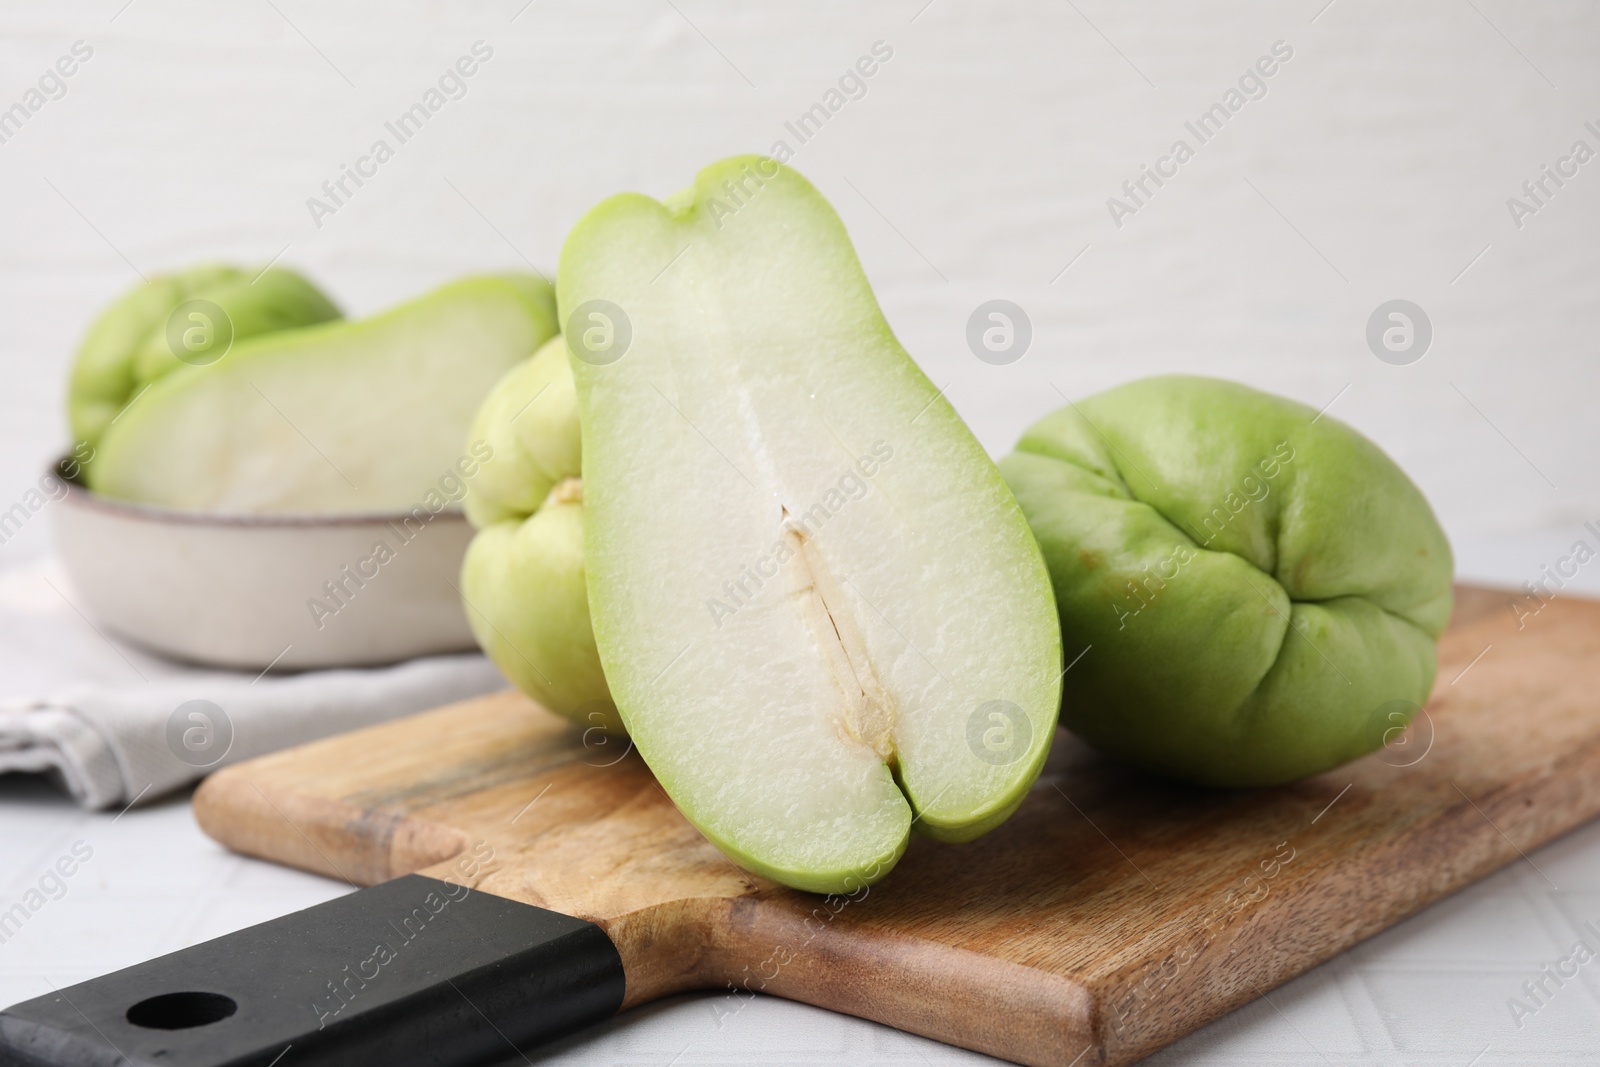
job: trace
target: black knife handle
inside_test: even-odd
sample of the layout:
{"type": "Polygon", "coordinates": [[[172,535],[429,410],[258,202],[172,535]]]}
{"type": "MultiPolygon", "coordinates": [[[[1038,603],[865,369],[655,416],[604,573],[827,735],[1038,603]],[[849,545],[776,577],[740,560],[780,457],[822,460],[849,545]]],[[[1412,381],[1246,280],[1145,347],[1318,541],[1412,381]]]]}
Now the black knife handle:
{"type": "Polygon", "coordinates": [[[514,1058],[525,1049],[615,1014],[625,994],[620,954],[604,931],[589,922],[433,878],[409,875],[19,1004],[0,1013],[0,1066],[11,1067],[313,1067],[317,1065],[382,1064],[397,1067],[462,1067],[514,1058]]]}

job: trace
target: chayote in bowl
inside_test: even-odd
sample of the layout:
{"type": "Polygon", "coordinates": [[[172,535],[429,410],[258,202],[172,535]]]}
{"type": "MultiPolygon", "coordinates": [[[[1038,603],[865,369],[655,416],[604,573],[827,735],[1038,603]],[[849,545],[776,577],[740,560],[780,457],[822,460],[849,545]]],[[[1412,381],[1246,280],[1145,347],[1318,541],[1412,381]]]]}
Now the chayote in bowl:
{"type": "Polygon", "coordinates": [[[480,646],[511,682],[550,710],[614,737],[625,733],[610,696],[597,651],[589,612],[584,554],[584,513],[581,477],[581,436],[574,382],[564,340],[559,334],[503,376],[486,398],[475,419],[470,439],[488,444],[491,455],[472,477],[462,506],[478,531],[462,564],[461,587],[467,615],[480,646]]]}
{"type": "Polygon", "coordinates": [[[74,439],[80,446],[94,446],[123,408],[154,382],[184,365],[205,365],[222,357],[234,342],[262,334],[340,319],[341,313],[331,300],[300,274],[282,267],[253,270],[209,263],[171,274],[157,275],[129,290],[106,308],[91,325],[75,357],[69,381],[68,416],[74,439]]]}
{"type": "Polygon", "coordinates": [[[1422,493],[1378,447],[1350,427],[1299,403],[1213,378],[1173,376],[1138,380],[1068,406],[1034,423],[1000,466],[1043,548],[1062,621],[1066,661],[1061,723],[1102,751],[1160,774],[1211,786],[1256,786],[1295,781],[1375,750],[1399,732],[1430,692],[1436,669],[1436,645],[1452,609],[1452,556],[1446,537],[1422,493]]]}

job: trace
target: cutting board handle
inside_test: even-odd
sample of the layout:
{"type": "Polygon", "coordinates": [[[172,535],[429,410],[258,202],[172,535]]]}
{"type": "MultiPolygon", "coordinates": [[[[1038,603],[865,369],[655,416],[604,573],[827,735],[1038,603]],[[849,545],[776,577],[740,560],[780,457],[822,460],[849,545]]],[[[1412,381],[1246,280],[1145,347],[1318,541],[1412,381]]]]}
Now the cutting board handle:
{"type": "Polygon", "coordinates": [[[592,923],[438,879],[409,875],[13,1006],[0,1014],[0,1065],[10,1067],[106,1067],[163,1063],[172,1067],[268,1067],[281,1059],[298,1067],[379,1062],[394,1067],[464,1067],[500,1059],[615,1014],[625,996],[622,962],[608,934],[592,923]]]}

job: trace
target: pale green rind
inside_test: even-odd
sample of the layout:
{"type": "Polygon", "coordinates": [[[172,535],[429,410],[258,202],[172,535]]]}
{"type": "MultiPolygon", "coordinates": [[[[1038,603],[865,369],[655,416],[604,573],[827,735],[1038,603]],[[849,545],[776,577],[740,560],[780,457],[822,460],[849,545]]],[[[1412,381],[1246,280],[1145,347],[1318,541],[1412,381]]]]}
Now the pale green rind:
{"type": "Polygon", "coordinates": [[[480,530],[470,545],[460,576],[469,621],[481,647],[512,683],[547,708],[586,726],[603,728],[614,738],[624,733],[612,703],[596,649],[589,616],[583,548],[583,503],[553,501],[525,520],[509,519],[480,530]]]}
{"type": "Polygon", "coordinates": [[[963,840],[1002,820],[1026,794],[1049,747],[1059,701],[1061,645],[1044,564],[1019,508],[980,445],[892,336],[832,207],[798,175],[755,156],[716,163],[665,205],[635,194],[612,197],[579,221],[563,251],[557,291],[564,323],[587,300],[609,300],[625,308],[634,339],[623,359],[605,367],[574,357],[583,438],[590,606],[602,662],[622,716],[664,788],[710,840],[744,867],[789,885],[821,892],[841,891],[882,878],[903,850],[915,810],[919,830],[963,840]],[[710,606],[729,559],[756,559],[780,531],[780,502],[792,517],[825,500],[836,462],[847,475],[876,443],[892,454],[875,481],[809,543],[828,572],[849,579],[836,590],[902,711],[896,721],[897,775],[868,747],[831,734],[825,704],[806,705],[822,660],[808,661],[808,632],[762,600],[727,618],[710,606]],[[1026,748],[1009,764],[985,763],[966,750],[967,715],[986,699],[1015,700],[1030,727],[1026,748]],[[951,618],[886,618],[871,606],[905,607],[918,589],[965,589],[951,618]],[[762,672],[797,672],[794,693],[773,697],[762,672]],[[734,652],[773,633],[793,634],[762,658],[734,652]],[[1003,618],[1007,628],[975,663],[974,638],[1003,618]],[[798,756],[837,747],[835,763],[820,771],[798,756]],[[652,522],[687,540],[651,547],[652,522]],[[904,516],[944,516],[951,528],[934,531],[904,516]],[[968,552],[970,530],[982,530],[983,552],[968,552]],[[728,187],[751,193],[727,210],[728,187]],[[838,457],[818,462],[817,446],[838,457]]]}
{"type": "Polygon", "coordinates": [[[1407,721],[1404,707],[1425,703],[1434,677],[1436,640],[1449,619],[1452,566],[1449,544],[1421,493],[1381,450],[1346,425],[1303,405],[1214,379],[1175,376],[1137,381],[1062,409],[1033,425],[1001,467],[1045,549],[1070,657],[1089,649],[1067,675],[1062,723],[1101,749],[1167,775],[1211,785],[1265,785],[1295,780],[1373,751],[1407,721]]]}
{"type": "Polygon", "coordinates": [[[558,334],[543,345],[533,357],[511,369],[495,386],[474,418],[470,439],[486,441],[494,451],[469,481],[469,492],[464,502],[468,517],[479,529],[508,518],[523,518],[534,513],[559,481],[581,476],[581,440],[575,388],[563,340],[558,334]]]}
{"type": "MultiPolygon", "coordinates": [[[[246,272],[191,291],[185,299],[206,300],[218,305],[227,316],[233,344],[269,333],[308,326],[343,318],[336,306],[304,277],[288,269],[273,267],[258,273],[246,272]]],[[[186,365],[174,352],[162,322],[132,354],[138,384],[150,383],[186,365]]],[[[207,357],[207,348],[185,352],[190,359],[207,357]]]]}
{"type": "Polygon", "coordinates": [[[67,400],[69,426],[76,442],[93,445],[137,388],[133,355],[155,328],[164,324],[168,316],[191,289],[239,274],[236,268],[208,264],[177,275],[159,275],[137,285],[106,307],[90,326],[74,358],[69,377],[67,400]]]}
{"type": "Polygon", "coordinates": [[[513,276],[484,276],[459,281],[364,321],[331,323],[268,334],[238,343],[219,362],[204,366],[184,365],[165,374],[131,404],[105,433],[89,477],[90,488],[104,495],[175,508],[237,513],[284,512],[377,512],[445,504],[467,461],[461,443],[483,398],[502,375],[557,331],[548,300],[536,297],[539,280],[513,276]]]}
{"type": "Polygon", "coordinates": [[[469,440],[486,443],[493,452],[470,478],[463,503],[467,516],[479,530],[462,565],[461,584],[468,618],[480,646],[513,684],[546,707],[589,728],[603,730],[608,743],[625,733],[601,669],[589,615],[583,551],[583,506],[580,487],[581,441],[574,385],[563,341],[556,335],[532,357],[507,372],[485,400],[474,421],[469,440]]]}
{"type": "Polygon", "coordinates": [[[311,283],[293,271],[276,267],[260,272],[219,265],[204,265],[172,275],[157,276],[130,290],[104,310],[89,329],[75,357],[70,375],[67,402],[69,424],[76,442],[93,446],[125,405],[147,385],[181,365],[167,342],[167,322],[174,310],[187,300],[206,299],[220,306],[231,320],[233,342],[277,330],[311,325],[341,317],[337,308],[311,283]]]}
{"type": "Polygon", "coordinates": [[[720,850],[744,870],[791,888],[823,895],[853,895],[881,881],[897,865],[909,843],[909,833],[902,835],[898,846],[889,852],[864,863],[850,866],[817,870],[768,863],[759,854],[740,850],[736,846],[721,839],[691,817],[690,821],[720,850]]]}

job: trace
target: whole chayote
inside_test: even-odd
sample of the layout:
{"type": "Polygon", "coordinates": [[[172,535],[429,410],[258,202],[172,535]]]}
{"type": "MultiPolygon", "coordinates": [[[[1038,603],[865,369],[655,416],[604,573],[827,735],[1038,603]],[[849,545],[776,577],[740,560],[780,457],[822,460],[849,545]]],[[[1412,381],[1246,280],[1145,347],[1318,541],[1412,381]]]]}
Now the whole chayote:
{"type": "Polygon", "coordinates": [[[1132,382],[1061,409],[1034,424],[1000,466],[1043,548],[1061,616],[1067,661],[1061,722],[1098,749],[1161,774],[1213,786],[1261,786],[1299,779],[1377,749],[1425,702],[1435,676],[1436,643],[1452,612],[1452,561],[1450,546],[1423,494],[1381,450],[1350,427],[1298,403],[1217,379],[1172,375],[1132,382]]]}
{"type": "Polygon", "coordinates": [[[469,621],[481,647],[513,684],[551,710],[612,736],[624,733],[602,671],[589,615],[584,557],[584,514],[581,478],[581,437],[574,383],[564,339],[558,335],[497,382],[475,418],[470,440],[487,444],[493,452],[472,478],[463,505],[477,531],[462,566],[461,587],[469,621]]]}
{"type": "Polygon", "coordinates": [[[341,318],[340,310],[318,289],[298,273],[278,266],[256,271],[226,265],[209,264],[150,278],[119,297],[93,321],[73,361],[67,399],[70,428],[79,446],[93,446],[122,409],[152,383],[186,363],[206,363],[222,357],[234,342],[257,335],[341,318]]]}

